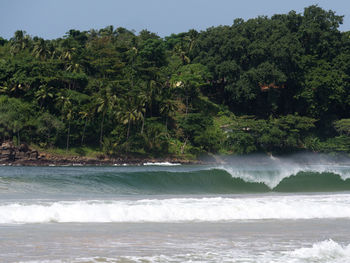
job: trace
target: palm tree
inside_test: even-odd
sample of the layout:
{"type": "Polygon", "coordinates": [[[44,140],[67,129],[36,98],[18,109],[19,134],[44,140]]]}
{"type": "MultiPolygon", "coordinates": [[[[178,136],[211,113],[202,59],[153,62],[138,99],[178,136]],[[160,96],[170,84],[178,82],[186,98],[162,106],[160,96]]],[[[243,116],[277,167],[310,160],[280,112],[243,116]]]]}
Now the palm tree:
{"type": "Polygon", "coordinates": [[[40,108],[42,108],[44,102],[49,98],[53,99],[53,92],[51,92],[53,89],[53,87],[48,87],[47,84],[42,84],[44,85],[40,85],[38,90],[35,93],[35,97],[38,102],[40,102],[40,108]]]}
{"type": "Polygon", "coordinates": [[[129,97],[129,99],[122,102],[122,106],[117,113],[117,117],[124,125],[128,124],[127,133],[127,141],[131,133],[130,132],[131,124],[143,118],[144,108],[144,104],[141,100],[136,97],[129,97]]]}
{"type": "Polygon", "coordinates": [[[72,109],[72,104],[70,98],[64,94],[60,92],[59,91],[57,99],[57,104],[60,109],[61,109],[62,119],[67,121],[68,123],[67,137],[66,144],[66,152],[68,152],[69,146],[70,133],[71,123],[72,118],[73,120],[73,115],[74,113],[72,109]]]}
{"type": "Polygon", "coordinates": [[[16,96],[23,91],[27,90],[29,88],[28,85],[19,83],[20,82],[15,80],[17,79],[11,79],[4,82],[4,86],[1,86],[0,89],[0,93],[8,94],[12,96],[16,96]]]}
{"type": "Polygon", "coordinates": [[[189,64],[191,61],[189,57],[187,55],[185,50],[184,52],[182,45],[178,44],[174,47],[174,53],[179,57],[180,57],[181,60],[183,65],[189,64]]]}
{"type": "Polygon", "coordinates": [[[166,119],[165,124],[166,132],[168,129],[168,120],[169,116],[172,116],[178,108],[178,102],[175,100],[168,98],[163,100],[162,101],[160,107],[160,112],[165,115],[165,119],[166,119]]]}
{"type": "Polygon", "coordinates": [[[84,119],[84,126],[81,139],[81,146],[83,146],[84,140],[87,124],[89,120],[92,116],[92,113],[90,109],[86,109],[83,111],[79,112],[80,117],[83,121],[84,119]]]}
{"type": "Polygon", "coordinates": [[[64,61],[66,65],[65,66],[66,71],[71,72],[80,72],[81,70],[81,65],[77,62],[76,57],[77,49],[69,39],[65,39],[61,44],[59,48],[60,52],[59,60],[60,59],[64,61]]]}
{"type": "Polygon", "coordinates": [[[157,83],[153,80],[149,80],[142,85],[140,91],[137,96],[137,103],[142,109],[143,107],[142,113],[143,111],[142,121],[141,134],[142,134],[144,130],[145,116],[146,118],[147,108],[151,109],[150,110],[150,114],[152,118],[152,110],[153,102],[155,94],[157,87],[157,83]]]}
{"type": "MultiPolygon", "coordinates": [[[[61,50],[61,51],[60,59],[67,61],[71,61],[73,57],[76,50],[76,48],[74,47],[69,46],[69,44],[62,44],[60,48],[61,50]]],[[[64,41],[63,43],[65,43],[64,41]]]]}
{"type": "Polygon", "coordinates": [[[41,38],[40,38],[34,43],[34,47],[32,53],[36,58],[40,58],[44,60],[48,58],[50,56],[50,52],[47,45],[45,40],[41,38]]]}
{"type": "Polygon", "coordinates": [[[105,88],[102,87],[103,83],[101,82],[99,83],[100,87],[100,91],[96,98],[97,112],[102,114],[102,118],[100,126],[100,135],[99,142],[101,147],[102,147],[103,131],[104,126],[105,116],[108,110],[112,108],[115,103],[117,99],[116,95],[112,93],[111,85],[110,87],[109,85],[105,88]]]}
{"type": "Polygon", "coordinates": [[[144,97],[138,96],[140,97],[135,97],[135,103],[136,109],[135,114],[137,118],[136,118],[137,120],[141,119],[142,121],[141,130],[141,134],[143,134],[144,128],[145,119],[146,115],[146,101],[144,97]]]}
{"type": "Polygon", "coordinates": [[[90,29],[88,32],[88,37],[89,41],[87,42],[91,42],[90,41],[97,38],[98,36],[98,31],[95,29],[90,29]]]}
{"type": "Polygon", "coordinates": [[[21,30],[17,30],[15,33],[13,38],[11,38],[11,47],[10,51],[12,55],[14,55],[28,47],[29,47],[30,40],[30,36],[28,35],[26,35],[26,31],[21,30]]]}
{"type": "Polygon", "coordinates": [[[114,28],[111,24],[110,26],[108,26],[104,28],[99,30],[99,35],[103,37],[105,37],[111,40],[114,35],[114,28]]]}

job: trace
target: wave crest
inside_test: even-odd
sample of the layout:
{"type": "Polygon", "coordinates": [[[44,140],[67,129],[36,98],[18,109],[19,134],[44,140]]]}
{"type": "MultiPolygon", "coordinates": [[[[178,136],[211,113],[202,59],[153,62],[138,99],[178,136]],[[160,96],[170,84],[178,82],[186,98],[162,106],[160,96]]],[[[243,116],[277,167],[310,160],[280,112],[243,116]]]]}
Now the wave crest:
{"type": "Polygon", "coordinates": [[[88,193],[101,194],[119,194],[123,195],[138,194],[150,195],[159,194],[226,194],[278,192],[317,192],[350,191],[350,166],[325,166],[320,165],[308,166],[270,166],[237,166],[205,167],[201,166],[191,167],[139,167],[135,168],[129,167],[119,167],[94,169],[86,167],[78,168],[52,168],[39,174],[0,175],[0,194],[9,193],[50,193],[82,194],[88,193]]]}

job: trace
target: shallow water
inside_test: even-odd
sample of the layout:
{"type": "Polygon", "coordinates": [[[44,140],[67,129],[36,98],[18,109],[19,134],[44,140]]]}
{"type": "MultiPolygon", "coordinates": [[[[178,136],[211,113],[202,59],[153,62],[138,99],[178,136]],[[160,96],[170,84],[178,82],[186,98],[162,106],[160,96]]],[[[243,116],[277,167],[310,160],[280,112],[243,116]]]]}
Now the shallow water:
{"type": "Polygon", "coordinates": [[[350,165],[345,162],[317,160],[298,162],[293,159],[276,160],[242,161],[223,166],[157,166],[153,165],[133,167],[0,167],[0,262],[161,262],[256,262],[260,263],[281,262],[328,262],[341,263],[350,262],[350,165]]]}
{"type": "Polygon", "coordinates": [[[348,220],[282,220],[277,223],[271,220],[263,221],[219,223],[183,223],[179,224],[159,223],[148,223],[136,224],[128,223],[120,224],[116,223],[108,224],[71,224],[45,224],[9,225],[0,227],[0,241],[2,257],[8,260],[4,262],[18,262],[19,258],[23,262],[187,262],[350,262],[350,252],[346,245],[349,240],[350,224],[348,220]],[[330,257],[334,261],[324,261],[330,257]],[[304,254],[299,255],[304,248],[304,254]]]}

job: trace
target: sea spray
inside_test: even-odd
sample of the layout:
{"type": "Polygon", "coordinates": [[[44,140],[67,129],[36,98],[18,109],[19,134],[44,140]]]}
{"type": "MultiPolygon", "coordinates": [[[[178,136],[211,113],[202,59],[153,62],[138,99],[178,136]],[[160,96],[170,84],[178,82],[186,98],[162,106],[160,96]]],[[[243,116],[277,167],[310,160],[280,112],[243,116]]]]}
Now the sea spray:
{"type": "Polygon", "coordinates": [[[245,157],[233,157],[226,160],[226,164],[221,164],[215,167],[215,169],[221,169],[226,171],[234,178],[240,178],[247,182],[258,182],[263,183],[271,189],[276,188],[280,182],[289,177],[298,175],[301,172],[322,174],[323,173],[330,173],[338,175],[344,180],[350,178],[350,160],[347,158],[336,159],[326,155],[320,155],[300,154],[283,158],[279,158],[271,155],[269,156],[265,156],[257,155],[245,157]]]}

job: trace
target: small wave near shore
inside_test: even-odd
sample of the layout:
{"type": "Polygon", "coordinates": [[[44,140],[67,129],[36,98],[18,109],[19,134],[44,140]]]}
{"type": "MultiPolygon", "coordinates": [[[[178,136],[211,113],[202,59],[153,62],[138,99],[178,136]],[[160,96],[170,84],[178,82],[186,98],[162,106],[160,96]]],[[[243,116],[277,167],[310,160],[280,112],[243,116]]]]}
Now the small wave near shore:
{"type": "Polygon", "coordinates": [[[206,198],[181,198],[159,199],[125,200],[91,200],[79,201],[29,202],[4,203],[0,205],[0,224],[48,223],[50,222],[63,223],[71,222],[88,223],[131,222],[137,223],[150,222],[223,222],[242,220],[290,219],[311,219],[334,218],[350,218],[350,195],[321,195],[299,196],[275,196],[240,198],[224,198],[220,197],[206,198]]]}

